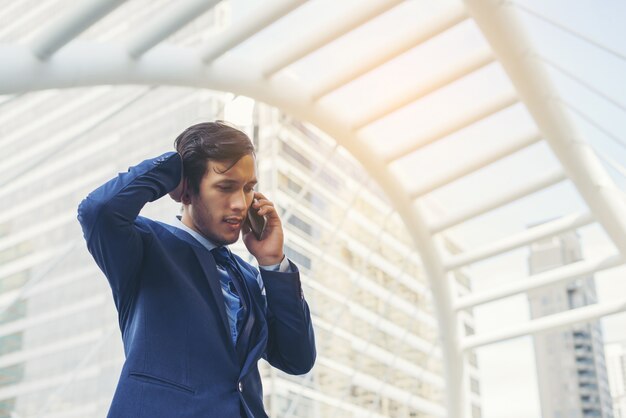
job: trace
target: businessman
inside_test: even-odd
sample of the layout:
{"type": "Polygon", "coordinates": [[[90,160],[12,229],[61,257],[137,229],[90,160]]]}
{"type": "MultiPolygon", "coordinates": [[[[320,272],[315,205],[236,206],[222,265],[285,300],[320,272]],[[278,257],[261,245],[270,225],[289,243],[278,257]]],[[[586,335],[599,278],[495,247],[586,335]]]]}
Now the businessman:
{"type": "Polygon", "coordinates": [[[265,417],[261,380],[257,366],[258,359],[265,358],[272,366],[291,374],[305,374],[313,367],[316,354],[311,318],[301,287],[298,269],[283,253],[283,232],[280,218],[272,202],[254,189],[257,181],[255,148],[244,132],[218,121],[191,126],[179,135],[175,142],[176,150],[145,161],[114,178],[89,194],[78,207],[78,216],[89,251],[109,282],[117,310],[126,358],[108,416],[114,418],[196,418],[265,417]],[[173,220],[174,226],[138,216],[143,205],[167,195],[182,205],[182,215],[173,220]],[[258,260],[259,270],[230,252],[227,246],[237,241],[241,234],[247,250],[258,260]],[[260,241],[246,223],[247,213],[253,209],[268,220],[260,241]]]}

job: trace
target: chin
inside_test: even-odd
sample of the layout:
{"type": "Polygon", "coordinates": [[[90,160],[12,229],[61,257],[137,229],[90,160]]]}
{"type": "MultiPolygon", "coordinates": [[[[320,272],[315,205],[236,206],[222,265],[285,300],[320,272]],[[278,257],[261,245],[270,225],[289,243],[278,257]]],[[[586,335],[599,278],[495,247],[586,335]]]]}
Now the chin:
{"type": "Polygon", "coordinates": [[[215,241],[219,241],[220,245],[230,245],[238,241],[240,233],[235,234],[237,235],[231,236],[221,236],[215,241]]]}
{"type": "Polygon", "coordinates": [[[235,243],[239,240],[239,236],[235,237],[237,238],[226,240],[224,241],[224,245],[230,245],[235,243]]]}

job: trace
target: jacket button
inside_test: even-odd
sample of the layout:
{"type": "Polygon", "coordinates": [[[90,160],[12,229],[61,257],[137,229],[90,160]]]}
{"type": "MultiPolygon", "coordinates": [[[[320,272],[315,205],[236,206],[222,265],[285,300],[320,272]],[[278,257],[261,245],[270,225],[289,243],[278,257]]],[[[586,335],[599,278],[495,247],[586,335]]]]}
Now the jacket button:
{"type": "Polygon", "coordinates": [[[243,392],[243,384],[240,380],[240,382],[238,382],[238,388],[239,392],[243,392]]]}

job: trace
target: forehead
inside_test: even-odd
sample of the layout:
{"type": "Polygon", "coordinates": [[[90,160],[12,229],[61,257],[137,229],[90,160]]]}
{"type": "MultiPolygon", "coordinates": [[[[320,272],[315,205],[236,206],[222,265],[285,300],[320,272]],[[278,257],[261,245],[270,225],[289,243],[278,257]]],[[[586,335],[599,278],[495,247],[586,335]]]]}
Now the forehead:
{"type": "Polygon", "coordinates": [[[253,155],[248,154],[244,156],[233,165],[232,161],[225,161],[209,160],[207,163],[207,168],[205,176],[206,179],[214,182],[228,179],[245,182],[252,181],[256,181],[256,162],[253,155]]]}

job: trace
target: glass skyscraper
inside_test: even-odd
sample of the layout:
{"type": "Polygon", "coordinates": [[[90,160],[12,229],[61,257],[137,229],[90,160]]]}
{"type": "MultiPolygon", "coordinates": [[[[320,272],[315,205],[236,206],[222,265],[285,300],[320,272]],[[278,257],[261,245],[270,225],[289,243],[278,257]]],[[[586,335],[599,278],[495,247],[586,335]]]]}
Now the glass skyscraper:
{"type": "MultiPolygon", "coordinates": [[[[593,321],[562,330],[542,333],[533,336],[542,413],[544,417],[579,418],[613,418],[612,404],[607,374],[602,328],[600,321],[593,321]]],[[[529,292],[530,311],[533,319],[596,303],[597,299],[594,276],[586,276],[569,280],[565,282],[529,292]]],[[[534,243],[531,247],[529,262],[531,275],[582,260],[582,250],[577,232],[569,232],[534,243]]]]}

